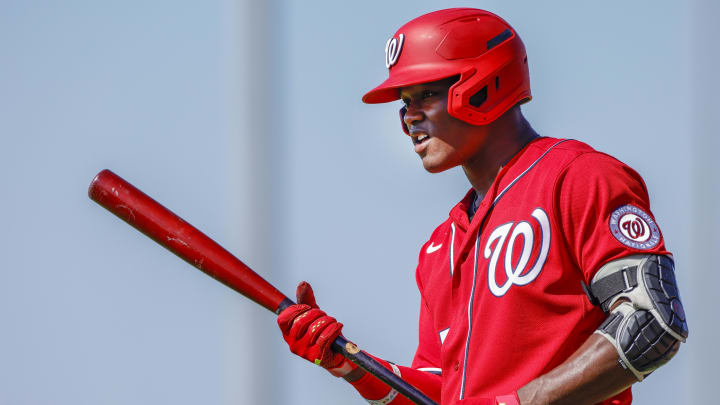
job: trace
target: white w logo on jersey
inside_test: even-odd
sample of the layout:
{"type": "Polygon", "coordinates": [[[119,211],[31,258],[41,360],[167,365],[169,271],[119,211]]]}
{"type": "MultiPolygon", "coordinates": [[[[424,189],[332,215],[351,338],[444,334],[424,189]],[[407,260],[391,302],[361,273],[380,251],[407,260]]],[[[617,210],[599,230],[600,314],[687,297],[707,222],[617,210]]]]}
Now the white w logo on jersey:
{"type": "Polygon", "coordinates": [[[534,264],[529,271],[525,272],[527,266],[533,250],[535,236],[531,225],[526,221],[522,221],[516,224],[512,222],[501,225],[492,231],[484,249],[484,257],[490,260],[488,267],[488,283],[491,293],[496,296],[501,297],[514,285],[522,286],[530,283],[536,279],[540,273],[546,260],[550,244],[550,226],[547,214],[540,208],[536,208],[531,214],[539,223],[541,231],[541,243],[540,252],[534,264]],[[502,285],[498,285],[496,277],[496,266],[502,249],[509,233],[510,237],[504,259],[504,266],[507,279],[502,285]],[[513,268],[513,251],[516,239],[521,234],[523,238],[522,251],[516,265],[513,268]],[[493,250],[491,246],[494,241],[500,239],[493,250]]]}

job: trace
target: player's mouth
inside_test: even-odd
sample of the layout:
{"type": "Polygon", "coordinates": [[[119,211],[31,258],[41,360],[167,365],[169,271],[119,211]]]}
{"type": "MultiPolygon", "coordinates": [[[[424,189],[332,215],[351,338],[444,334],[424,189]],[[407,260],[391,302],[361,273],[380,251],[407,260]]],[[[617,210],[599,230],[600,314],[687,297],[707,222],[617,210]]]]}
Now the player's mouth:
{"type": "Polygon", "coordinates": [[[413,143],[416,145],[420,144],[427,141],[429,138],[430,140],[430,136],[426,134],[421,134],[417,136],[414,136],[413,139],[413,143]]]}
{"type": "Polygon", "coordinates": [[[413,133],[411,132],[412,141],[414,145],[415,152],[419,154],[423,152],[427,145],[429,141],[432,137],[426,133],[422,132],[413,133]]]}

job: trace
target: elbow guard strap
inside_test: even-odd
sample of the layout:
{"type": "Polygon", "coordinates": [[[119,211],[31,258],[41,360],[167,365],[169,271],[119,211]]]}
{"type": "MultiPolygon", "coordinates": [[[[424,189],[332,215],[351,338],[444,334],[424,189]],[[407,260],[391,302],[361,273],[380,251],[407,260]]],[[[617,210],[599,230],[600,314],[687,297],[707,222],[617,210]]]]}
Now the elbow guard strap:
{"type": "Polygon", "coordinates": [[[616,348],[619,354],[621,364],[628,369],[640,380],[671,359],[678,350],[679,342],[685,342],[688,332],[683,306],[680,299],[675,276],[673,260],[668,257],[656,255],[635,255],[610,262],[601,268],[591,282],[590,291],[594,299],[610,315],[596,332],[607,338],[616,348]],[[616,308],[610,310],[616,302],[621,302],[616,308]]]}

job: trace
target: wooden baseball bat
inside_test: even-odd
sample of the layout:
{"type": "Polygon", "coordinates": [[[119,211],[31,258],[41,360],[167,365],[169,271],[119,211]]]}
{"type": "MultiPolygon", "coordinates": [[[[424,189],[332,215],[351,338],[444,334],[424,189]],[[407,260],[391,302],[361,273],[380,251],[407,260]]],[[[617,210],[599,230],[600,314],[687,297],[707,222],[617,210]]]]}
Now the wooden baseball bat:
{"type": "MultiPolygon", "coordinates": [[[[153,199],[111,171],[106,169],[96,175],[89,186],[88,194],[91,199],[170,251],[188,263],[274,313],[278,314],[294,302],[261,277],[241,261],[213,240],[153,199]]],[[[333,350],[341,354],[381,380],[418,405],[437,405],[434,401],[363,352],[354,344],[340,335],[331,346],[333,350]]]]}

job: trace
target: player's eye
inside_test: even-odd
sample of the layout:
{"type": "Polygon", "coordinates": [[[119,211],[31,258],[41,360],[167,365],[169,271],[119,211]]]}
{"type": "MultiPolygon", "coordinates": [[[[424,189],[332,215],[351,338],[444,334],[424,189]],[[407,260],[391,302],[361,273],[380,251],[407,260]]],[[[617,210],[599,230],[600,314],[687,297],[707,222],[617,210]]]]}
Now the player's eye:
{"type": "Polygon", "coordinates": [[[426,99],[434,96],[438,93],[432,90],[424,90],[421,94],[422,99],[426,99]]]}

